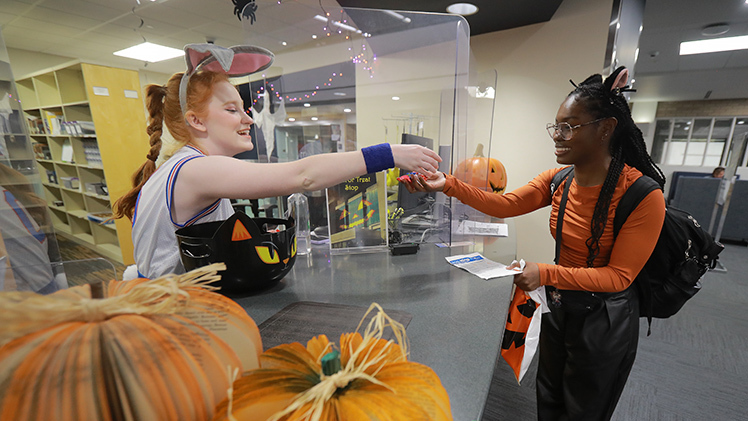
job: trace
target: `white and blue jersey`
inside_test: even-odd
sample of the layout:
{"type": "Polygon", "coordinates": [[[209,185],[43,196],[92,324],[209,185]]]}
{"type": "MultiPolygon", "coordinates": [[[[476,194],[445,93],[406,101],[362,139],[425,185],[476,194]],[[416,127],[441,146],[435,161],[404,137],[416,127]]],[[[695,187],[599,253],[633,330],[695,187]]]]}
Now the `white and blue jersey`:
{"type": "Polygon", "coordinates": [[[228,219],[233,213],[233,209],[228,199],[220,199],[204,209],[182,225],[175,222],[172,207],[174,188],[179,173],[184,164],[191,160],[205,156],[199,149],[189,145],[183,147],[157,169],[142,188],[137,201],[133,216],[132,238],[134,247],[134,256],[140,276],[153,279],[171,273],[179,274],[184,273],[185,269],[180,259],[180,254],[175,230],[195,224],[228,219]]]}
{"type": "Polygon", "coordinates": [[[5,270],[5,264],[10,263],[12,277],[9,284],[4,283],[7,271],[3,270],[0,278],[0,291],[7,290],[32,291],[42,294],[48,294],[67,287],[64,275],[56,277],[52,268],[48,253],[49,246],[47,236],[26,209],[9,190],[0,187],[0,239],[4,244],[8,256],[0,262],[5,270]]]}

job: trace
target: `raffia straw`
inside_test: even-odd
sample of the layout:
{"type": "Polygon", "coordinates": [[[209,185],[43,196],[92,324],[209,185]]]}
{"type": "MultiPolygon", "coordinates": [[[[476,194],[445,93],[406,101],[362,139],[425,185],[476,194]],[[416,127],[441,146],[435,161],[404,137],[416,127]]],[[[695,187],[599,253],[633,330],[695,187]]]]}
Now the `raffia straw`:
{"type": "Polygon", "coordinates": [[[129,314],[139,314],[144,315],[173,313],[185,306],[189,299],[188,289],[197,288],[212,290],[217,289],[209,284],[220,279],[217,272],[226,268],[222,262],[197,269],[182,275],[169,275],[137,285],[125,294],[101,299],[93,299],[60,295],[41,295],[31,292],[7,292],[0,294],[0,324],[3,328],[0,332],[0,346],[16,338],[66,322],[91,322],[102,321],[118,315],[129,314]]]}
{"type": "Polygon", "coordinates": [[[365,355],[361,355],[367,347],[377,340],[381,339],[385,328],[389,326],[393,331],[402,351],[402,359],[407,361],[407,339],[404,326],[387,315],[378,303],[373,303],[369,308],[356,329],[358,332],[369,313],[376,309],[377,313],[368,324],[364,333],[362,341],[358,348],[350,350],[350,357],[345,367],[335,374],[328,376],[322,375],[319,383],[310,389],[297,395],[287,408],[271,417],[267,421],[276,421],[310,403],[310,408],[300,418],[312,421],[319,421],[323,413],[325,403],[330,400],[336,391],[347,386],[353,380],[362,379],[389,389],[394,390],[385,383],[374,377],[384,365],[382,362],[387,355],[387,351],[393,344],[393,340],[389,340],[386,345],[375,355],[370,355],[375,347],[371,347],[365,355]],[[366,374],[366,369],[380,364],[373,375],[366,374]]]}
{"type": "Polygon", "coordinates": [[[229,421],[239,421],[232,415],[233,405],[233,391],[234,391],[233,387],[234,383],[238,377],[239,373],[239,368],[234,366],[234,370],[230,365],[227,366],[229,378],[230,385],[227,391],[228,400],[227,413],[229,421]]]}

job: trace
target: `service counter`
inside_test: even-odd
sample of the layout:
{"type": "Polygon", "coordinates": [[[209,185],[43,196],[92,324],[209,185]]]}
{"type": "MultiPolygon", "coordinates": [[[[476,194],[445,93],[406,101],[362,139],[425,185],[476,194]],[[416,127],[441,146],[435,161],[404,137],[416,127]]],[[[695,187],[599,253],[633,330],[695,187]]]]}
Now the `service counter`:
{"type": "MultiPolygon", "coordinates": [[[[405,311],[413,316],[406,330],[410,345],[410,360],[430,366],[440,378],[449,395],[454,419],[468,421],[480,419],[499,352],[512,286],[512,277],[485,280],[447,263],[444,257],[477,251],[494,260],[507,264],[515,257],[514,225],[510,223],[510,237],[491,237],[477,245],[439,248],[432,244],[422,244],[417,254],[394,256],[387,252],[344,254],[330,254],[327,247],[314,247],[311,256],[298,256],[294,267],[276,287],[257,295],[234,298],[259,325],[288,305],[300,301],[309,301],[367,307],[375,301],[385,309],[405,311]]],[[[337,343],[339,338],[329,338],[337,343]]]]}

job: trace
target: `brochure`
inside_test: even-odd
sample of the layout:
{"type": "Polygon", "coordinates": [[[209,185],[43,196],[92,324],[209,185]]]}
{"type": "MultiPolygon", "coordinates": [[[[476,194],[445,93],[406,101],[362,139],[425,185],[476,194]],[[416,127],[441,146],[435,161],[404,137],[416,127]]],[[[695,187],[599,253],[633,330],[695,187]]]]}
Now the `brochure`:
{"type": "MultiPolygon", "coordinates": [[[[450,256],[445,258],[449,263],[456,267],[463,269],[484,279],[488,279],[514,275],[522,272],[521,268],[507,269],[507,265],[493,261],[476,252],[471,254],[450,256]]],[[[521,267],[524,268],[524,261],[520,261],[521,267]]]]}

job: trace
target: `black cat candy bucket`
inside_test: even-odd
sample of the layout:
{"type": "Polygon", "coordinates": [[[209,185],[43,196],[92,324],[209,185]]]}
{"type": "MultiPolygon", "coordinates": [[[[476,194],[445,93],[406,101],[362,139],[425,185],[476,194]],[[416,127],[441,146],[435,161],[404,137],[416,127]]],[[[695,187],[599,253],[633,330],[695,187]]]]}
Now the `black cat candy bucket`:
{"type": "Polygon", "coordinates": [[[287,219],[265,218],[251,218],[242,212],[235,212],[232,216],[224,221],[219,221],[197,224],[177,230],[176,234],[179,245],[181,260],[187,271],[214,263],[222,262],[226,264],[227,270],[220,272],[220,292],[226,294],[239,294],[256,292],[273,286],[289,272],[295,262],[296,250],[295,221],[291,218],[287,219]]]}

